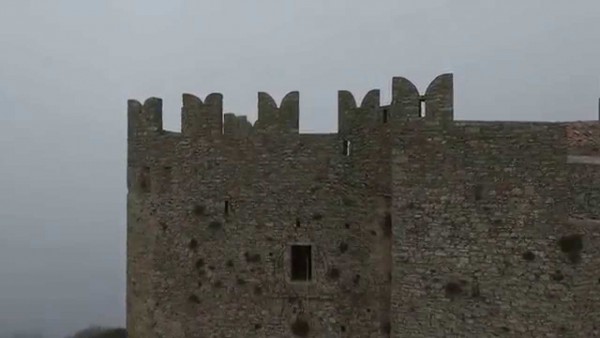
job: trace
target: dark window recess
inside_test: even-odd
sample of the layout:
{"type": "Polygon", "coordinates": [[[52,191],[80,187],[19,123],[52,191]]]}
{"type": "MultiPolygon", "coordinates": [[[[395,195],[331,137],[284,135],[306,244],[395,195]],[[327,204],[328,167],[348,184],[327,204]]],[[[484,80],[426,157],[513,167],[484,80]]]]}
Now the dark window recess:
{"type": "Polygon", "coordinates": [[[343,155],[348,156],[350,156],[351,149],[351,145],[350,141],[346,140],[344,140],[343,143],[343,155]]]}
{"type": "Polygon", "coordinates": [[[224,215],[228,215],[229,213],[229,201],[226,200],[224,203],[224,215]]]}
{"type": "Polygon", "coordinates": [[[388,109],[383,109],[383,123],[387,123],[388,121],[389,116],[388,115],[388,109]]]}
{"type": "Polygon", "coordinates": [[[150,192],[151,190],[150,167],[144,167],[140,174],[138,176],[138,184],[142,192],[150,192]]]}
{"type": "Polygon", "coordinates": [[[392,218],[390,213],[388,211],[385,216],[384,221],[383,232],[386,237],[391,237],[392,233],[392,218]]]}
{"type": "Polygon", "coordinates": [[[291,280],[296,281],[308,281],[312,279],[312,247],[309,245],[293,245],[291,248],[291,280]]]}

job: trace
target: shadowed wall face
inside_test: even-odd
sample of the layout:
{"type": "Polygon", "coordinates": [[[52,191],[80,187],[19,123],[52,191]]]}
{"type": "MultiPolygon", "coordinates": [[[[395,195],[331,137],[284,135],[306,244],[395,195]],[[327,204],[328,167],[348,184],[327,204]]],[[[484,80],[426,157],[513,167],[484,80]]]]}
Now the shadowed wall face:
{"type": "Polygon", "coordinates": [[[587,151],[581,145],[594,141],[588,132],[599,124],[505,123],[485,123],[463,122],[446,129],[433,128],[413,123],[397,141],[398,156],[394,165],[394,268],[392,309],[395,320],[394,333],[399,336],[431,337],[443,332],[462,336],[517,335],[530,334],[534,336],[563,335],[592,336],[598,334],[594,318],[600,310],[596,273],[600,267],[599,204],[587,204],[600,194],[596,164],[570,163],[569,157],[587,151]],[[582,140],[572,137],[582,133],[589,135],[582,140]]]}

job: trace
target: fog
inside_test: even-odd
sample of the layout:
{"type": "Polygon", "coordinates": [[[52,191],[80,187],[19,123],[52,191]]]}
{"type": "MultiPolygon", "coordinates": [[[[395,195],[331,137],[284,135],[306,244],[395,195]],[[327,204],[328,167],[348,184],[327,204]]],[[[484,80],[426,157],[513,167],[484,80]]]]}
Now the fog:
{"type": "Polygon", "coordinates": [[[597,0],[582,1],[514,0],[408,1],[401,0],[205,1],[112,0],[98,1],[62,0],[0,0],[0,333],[23,329],[44,331],[48,337],[60,337],[91,324],[125,326],[126,212],[126,100],[156,96],[164,98],[165,129],[179,130],[181,94],[188,91],[202,97],[212,92],[223,92],[225,109],[255,120],[257,91],[268,91],[279,101],[288,91],[300,90],[300,127],[303,132],[335,132],[337,89],[351,90],[359,101],[369,89],[381,88],[383,102],[390,100],[391,77],[404,76],[414,81],[422,91],[438,73],[455,73],[455,118],[470,120],[597,120],[600,89],[600,4],[597,0]]]}

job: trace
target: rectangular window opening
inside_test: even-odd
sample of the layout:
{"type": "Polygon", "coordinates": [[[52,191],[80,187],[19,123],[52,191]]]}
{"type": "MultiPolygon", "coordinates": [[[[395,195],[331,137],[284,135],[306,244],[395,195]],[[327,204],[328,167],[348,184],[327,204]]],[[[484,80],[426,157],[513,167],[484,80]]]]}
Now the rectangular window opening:
{"type": "Polygon", "coordinates": [[[150,192],[151,190],[151,176],[150,167],[143,167],[142,171],[141,172],[138,176],[138,185],[142,192],[150,192]]]}
{"type": "Polygon", "coordinates": [[[312,249],[311,245],[292,245],[291,250],[291,281],[308,281],[312,280],[312,249]]]}
{"type": "Polygon", "coordinates": [[[227,199],[224,203],[224,215],[228,215],[229,213],[229,202],[227,199]]]}
{"type": "Polygon", "coordinates": [[[387,123],[388,121],[388,111],[387,109],[383,109],[383,123],[387,123]]]}
{"type": "Polygon", "coordinates": [[[383,222],[383,233],[386,238],[390,238],[392,234],[392,217],[391,213],[392,205],[392,198],[389,196],[384,196],[385,202],[385,214],[383,222]]]}
{"type": "Polygon", "coordinates": [[[420,109],[419,116],[421,117],[425,117],[426,115],[426,102],[425,98],[421,98],[420,103],[420,109]]]}
{"type": "Polygon", "coordinates": [[[383,233],[386,238],[387,238],[391,237],[392,233],[392,217],[390,212],[386,212],[384,219],[383,233]]]}
{"type": "Polygon", "coordinates": [[[346,156],[350,156],[350,149],[351,145],[350,142],[351,141],[345,140],[343,142],[343,154],[346,156]]]}

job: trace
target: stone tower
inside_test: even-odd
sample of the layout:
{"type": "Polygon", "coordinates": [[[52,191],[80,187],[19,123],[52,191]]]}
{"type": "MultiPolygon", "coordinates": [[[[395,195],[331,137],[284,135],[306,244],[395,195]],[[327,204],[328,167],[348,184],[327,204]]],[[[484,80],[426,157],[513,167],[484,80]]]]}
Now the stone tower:
{"type": "Polygon", "coordinates": [[[359,104],[347,90],[338,93],[338,133],[329,134],[299,134],[299,93],[291,92],[278,104],[267,93],[258,93],[258,119],[253,125],[243,116],[224,114],[221,94],[210,94],[204,99],[184,93],[181,132],[163,131],[161,99],[128,102],[128,332],[133,338],[232,337],[427,337],[556,336],[593,337],[600,334],[600,160],[600,122],[561,123],[455,121],[453,110],[453,82],[451,73],[436,78],[422,96],[408,79],[393,78],[391,103],[381,104],[378,90],[369,91],[359,104]]]}

